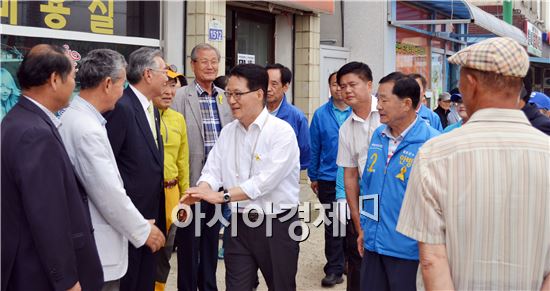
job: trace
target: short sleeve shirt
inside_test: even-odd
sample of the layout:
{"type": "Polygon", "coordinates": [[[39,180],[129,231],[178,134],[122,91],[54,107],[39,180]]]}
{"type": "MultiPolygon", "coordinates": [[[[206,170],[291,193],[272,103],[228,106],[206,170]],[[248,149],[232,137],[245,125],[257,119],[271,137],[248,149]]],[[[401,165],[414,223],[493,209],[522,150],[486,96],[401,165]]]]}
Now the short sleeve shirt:
{"type": "Polygon", "coordinates": [[[337,160],[337,165],[341,167],[347,167],[351,168],[358,167],[360,176],[361,178],[367,157],[368,149],[372,135],[376,129],[376,128],[380,126],[380,117],[378,112],[376,109],[377,101],[376,97],[372,97],[371,111],[366,120],[365,120],[358,116],[352,111],[351,115],[342,125],[339,132],[339,140],[337,160]]]}
{"type": "Polygon", "coordinates": [[[454,286],[458,290],[540,290],[544,278],[550,274],[550,184],[548,168],[550,164],[550,138],[531,126],[524,114],[520,110],[502,109],[483,109],[474,113],[467,123],[451,132],[430,140],[420,149],[414,162],[396,230],[420,242],[445,245],[454,286]]]}

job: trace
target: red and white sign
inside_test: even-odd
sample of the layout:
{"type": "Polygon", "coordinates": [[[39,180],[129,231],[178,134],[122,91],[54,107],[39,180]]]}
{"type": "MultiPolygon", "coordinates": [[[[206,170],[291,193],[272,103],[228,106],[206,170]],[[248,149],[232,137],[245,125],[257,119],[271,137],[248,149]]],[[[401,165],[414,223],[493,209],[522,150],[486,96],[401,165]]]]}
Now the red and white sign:
{"type": "Polygon", "coordinates": [[[525,21],[525,26],[524,26],[527,39],[527,51],[531,54],[540,57],[542,56],[542,44],[543,46],[542,37],[542,32],[534,25],[528,21],[525,21]]]}

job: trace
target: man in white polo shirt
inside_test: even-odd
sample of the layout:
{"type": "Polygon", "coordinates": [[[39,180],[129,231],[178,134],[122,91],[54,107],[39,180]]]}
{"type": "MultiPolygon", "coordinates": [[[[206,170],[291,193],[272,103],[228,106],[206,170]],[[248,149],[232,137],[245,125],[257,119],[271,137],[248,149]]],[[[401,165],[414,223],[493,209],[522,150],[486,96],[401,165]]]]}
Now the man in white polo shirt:
{"type": "Polygon", "coordinates": [[[359,181],[362,175],[372,134],[380,124],[380,117],[376,108],[377,104],[377,99],[371,95],[372,89],[372,73],[368,65],[358,62],[350,62],[337,71],[337,81],[341,89],[341,93],[346,104],[352,108],[351,116],[344,122],[340,129],[337,161],[337,165],[344,168],[344,180],[346,196],[351,213],[352,223],[348,223],[346,231],[346,256],[348,260],[348,290],[359,290],[361,258],[358,252],[357,243],[358,234],[362,237],[361,231],[359,205],[359,196],[360,190],[359,181]]]}

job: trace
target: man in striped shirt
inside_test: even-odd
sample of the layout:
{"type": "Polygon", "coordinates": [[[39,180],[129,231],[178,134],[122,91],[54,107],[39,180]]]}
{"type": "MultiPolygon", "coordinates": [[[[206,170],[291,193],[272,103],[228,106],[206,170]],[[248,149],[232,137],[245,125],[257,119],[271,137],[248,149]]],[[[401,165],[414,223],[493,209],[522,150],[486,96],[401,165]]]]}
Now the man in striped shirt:
{"type": "Polygon", "coordinates": [[[492,38],[463,49],[449,58],[449,62],[461,66],[459,88],[470,119],[466,124],[452,132],[430,140],[421,148],[416,157],[396,230],[419,241],[420,266],[425,287],[429,290],[450,290],[454,289],[477,290],[550,290],[550,182],[548,178],[548,167],[550,163],[550,140],[548,136],[532,127],[525,115],[518,108],[519,98],[522,81],[529,67],[528,55],[520,44],[509,38],[492,38]]]}

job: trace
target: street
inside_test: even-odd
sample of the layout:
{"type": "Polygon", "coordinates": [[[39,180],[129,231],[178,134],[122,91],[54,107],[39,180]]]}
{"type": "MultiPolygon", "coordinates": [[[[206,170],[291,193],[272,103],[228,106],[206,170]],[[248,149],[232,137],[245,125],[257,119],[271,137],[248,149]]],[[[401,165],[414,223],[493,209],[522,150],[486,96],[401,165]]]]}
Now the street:
{"type": "MultiPolygon", "coordinates": [[[[324,252],[324,235],[322,225],[316,228],[312,223],[318,217],[318,211],[312,211],[312,221],[308,223],[310,234],[308,238],[300,244],[300,253],[298,267],[298,272],[296,278],[297,286],[297,290],[311,291],[318,290],[334,290],[336,291],[345,290],[346,282],[337,285],[331,288],[325,288],[321,287],[321,280],[324,276],[323,267],[325,263],[324,252]]],[[[177,262],[175,252],[171,259],[170,263],[172,267],[170,273],[166,287],[167,291],[177,290],[177,262]]],[[[305,202],[317,203],[318,201],[316,197],[310,189],[308,184],[301,184],[300,201],[305,202]]],[[[217,271],[217,282],[219,290],[225,290],[225,265],[223,260],[219,260],[217,271]]],[[[260,279],[260,284],[258,287],[258,291],[268,290],[260,271],[259,273],[260,279]]]]}

